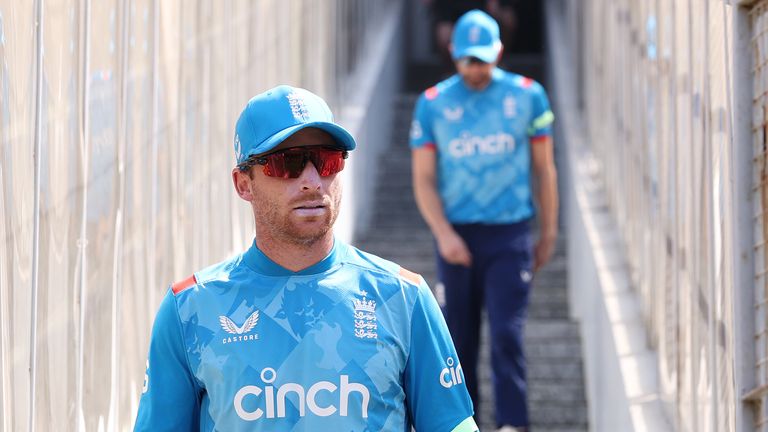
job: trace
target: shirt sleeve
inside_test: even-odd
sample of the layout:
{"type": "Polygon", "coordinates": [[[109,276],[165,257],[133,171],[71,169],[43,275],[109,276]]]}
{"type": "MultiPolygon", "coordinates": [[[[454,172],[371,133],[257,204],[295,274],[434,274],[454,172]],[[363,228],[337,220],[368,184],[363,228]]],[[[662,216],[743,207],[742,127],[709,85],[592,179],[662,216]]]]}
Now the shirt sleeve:
{"type": "Polygon", "coordinates": [[[554,115],[551,110],[548,98],[545,90],[538,82],[534,82],[531,87],[532,107],[532,113],[531,120],[528,131],[530,138],[536,138],[546,136],[552,135],[552,125],[554,121],[554,115]]]}
{"type": "MultiPolygon", "coordinates": [[[[411,149],[415,149],[434,146],[435,142],[432,130],[432,126],[429,111],[429,103],[425,92],[418,98],[414,111],[410,131],[410,145],[411,149]]],[[[426,92],[435,91],[432,88],[426,92]]]]}
{"type": "Polygon", "coordinates": [[[472,402],[465,384],[463,372],[454,346],[445,321],[434,297],[422,279],[412,316],[410,350],[405,372],[406,403],[416,431],[421,432],[441,431],[464,432],[473,432],[478,431],[473,415],[472,402]]]}
{"type": "Polygon", "coordinates": [[[199,430],[200,402],[202,391],[190,370],[182,335],[181,325],[173,292],[169,290],[161,304],[153,325],[143,389],[139,405],[134,431],[188,431],[199,430]]]}

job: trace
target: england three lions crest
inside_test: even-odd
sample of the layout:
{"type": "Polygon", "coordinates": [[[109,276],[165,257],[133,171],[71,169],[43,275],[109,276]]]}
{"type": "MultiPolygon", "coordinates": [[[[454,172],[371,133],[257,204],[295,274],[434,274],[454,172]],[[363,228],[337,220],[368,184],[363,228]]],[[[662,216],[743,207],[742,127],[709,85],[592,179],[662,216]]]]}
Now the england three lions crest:
{"type": "Polygon", "coordinates": [[[353,300],[354,312],[354,333],[356,337],[363,339],[377,339],[377,320],[375,312],[376,306],[376,301],[367,299],[367,292],[363,291],[362,294],[363,298],[353,300]]]}

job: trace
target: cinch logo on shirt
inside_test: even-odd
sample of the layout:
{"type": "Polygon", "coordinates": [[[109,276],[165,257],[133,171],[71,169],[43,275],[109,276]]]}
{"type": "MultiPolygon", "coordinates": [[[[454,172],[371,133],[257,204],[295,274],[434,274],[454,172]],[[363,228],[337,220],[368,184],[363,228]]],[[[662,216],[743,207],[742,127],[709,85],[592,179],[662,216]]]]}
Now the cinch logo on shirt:
{"type": "Polygon", "coordinates": [[[454,361],[452,357],[448,357],[446,360],[447,367],[441,370],[439,377],[440,383],[444,388],[450,388],[463,382],[463,370],[460,363],[456,362],[456,366],[454,368],[454,361]]]}
{"type": "Polygon", "coordinates": [[[505,152],[513,152],[515,148],[515,140],[513,136],[502,132],[481,137],[475,136],[465,132],[460,137],[454,139],[449,142],[449,153],[455,158],[461,158],[478,154],[486,154],[491,155],[505,152]]]}
{"type": "Polygon", "coordinates": [[[340,416],[347,417],[349,409],[349,398],[351,393],[359,393],[362,398],[360,408],[363,418],[368,418],[368,406],[370,399],[369,390],[362,384],[350,382],[348,375],[341,375],[339,386],[329,381],[320,381],[315,383],[307,390],[301,385],[297,383],[286,383],[278,387],[275,393],[275,387],[270,385],[276,380],[277,376],[275,369],[268,367],[263,369],[260,375],[263,382],[267,385],[263,388],[252,385],[243,386],[235,395],[233,402],[235,410],[238,416],[245,421],[254,421],[264,417],[268,419],[286,417],[286,399],[289,392],[294,394],[298,397],[299,417],[305,417],[307,407],[310,412],[318,416],[325,417],[333,415],[338,411],[340,416]],[[325,406],[319,406],[315,398],[319,392],[326,392],[333,393],[339,390],[339,408],[332,404],[325,406]],[[251,411],[246,410],[243,405],[243,401],[248,395],[259,396],[264,394],[262,407],[251,411]]]}

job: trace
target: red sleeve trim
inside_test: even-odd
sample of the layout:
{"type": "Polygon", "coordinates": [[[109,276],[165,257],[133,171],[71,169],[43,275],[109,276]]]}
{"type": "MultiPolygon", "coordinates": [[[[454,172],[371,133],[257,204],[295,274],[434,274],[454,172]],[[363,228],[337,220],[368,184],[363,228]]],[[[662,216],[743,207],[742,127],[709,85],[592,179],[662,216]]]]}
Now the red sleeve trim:
{"type": "Polygon", "coordinates": [[[401,267],[399,271],[400,276],[409,282],[415,285],[420,285],[421,283],[421,276],[418,274],[401,267]]]}
{"type": "Polygon", "coordinates": [[[175,296],[176,295],[183,291],[196,285],[197,283],[196,276],[195,278],[194,274],[181,281],[174,283],[171,288],[175,296]]]}
{"type": "Polygon", "coordinates": [[[426,142],[421,148],[432,150],[436,150],[437,148],[436,144],[432,142],[426,142]]]}
{"type": "Polygon", "coordinates": [[[436,86],[432,86],[434,87],[431,87],[425,91],[425,96],[427,100],[433,100],[438,96],[439,92],[436,86]]]}
{"type": "Polygon", "coordinates": [[[527,77],[522,77],[521,82],[521,86],[524,88],[528,88],[532,86],[534,81],[531,78],[527,77]]]}
{"type": "Polygon", "coordinates": [[[540,142],[542,142],[549,138],[551,138],[551,135],[547,134],[543,135],[541,135],[535,136],[530,138],[530,143],[533,144],[540,142]]]}

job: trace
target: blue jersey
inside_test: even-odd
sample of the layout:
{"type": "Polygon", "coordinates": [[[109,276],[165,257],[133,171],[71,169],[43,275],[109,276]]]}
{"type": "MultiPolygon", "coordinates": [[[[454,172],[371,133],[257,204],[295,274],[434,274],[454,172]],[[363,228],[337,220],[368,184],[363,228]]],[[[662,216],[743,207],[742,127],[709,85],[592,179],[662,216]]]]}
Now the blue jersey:
{"type": "Polygon", "coordinates": [[[530,144],[538,139],[550,136],[554,116],[550,110],[547,95],[540,84],[528,78],[495,68],[490,84],[479,92],[466,86],[461,76],[455,75],[424,92],[416,103],[410,136],[411,149],[433,147],[437,152],[437,188],[443,204],[446,217],[450,223],[480,223],[497,224],[517,222],[534,216],[530,179],[530,144]]]}
{"type": "Polygon", "coordinates": [[[389,431],[408,432],[413,425],[418,431],[476,431],[472,405],[453,343],[436,302],[423,278],[396,265],[338,241],[326,259],[300,272],[292,272],[273,262],[255,246],[234,258],[197,273],[181,283],[174,284],[162,302],[153,327],[144,386],[135,429],[143,431],[389,431]]]}

